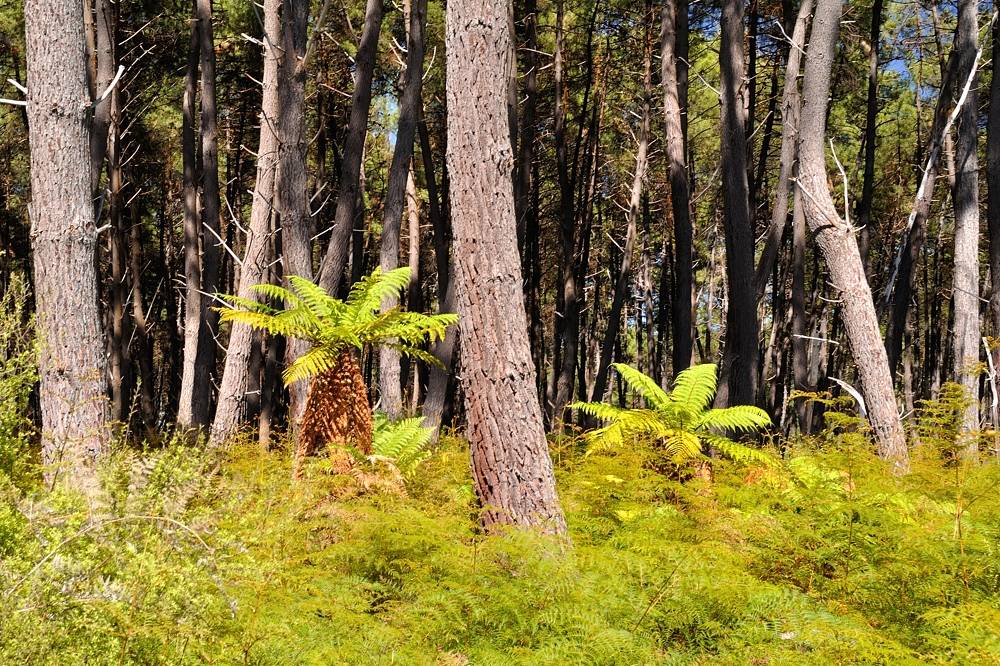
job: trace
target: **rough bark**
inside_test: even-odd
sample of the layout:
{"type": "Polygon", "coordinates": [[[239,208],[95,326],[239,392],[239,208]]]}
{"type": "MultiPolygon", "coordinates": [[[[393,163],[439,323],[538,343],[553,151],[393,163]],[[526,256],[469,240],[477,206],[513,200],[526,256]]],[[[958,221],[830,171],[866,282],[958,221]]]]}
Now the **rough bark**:
{"type": "Polygon", "coordinates": [[[328,445],[353,446],[365,455],[370,454],[372,445],[372,415],[367,396],[367,389],[359,366],[352,351],[344,350],[339,356],[335,366],[310,381],[294,459],[293,476],[299,478],[305,457],[328,445]]]}
{"type": "Polygon", "coordinates": [[[202,240],[197,180],[198,174],[196,136],[197,83],[200,48],[198,21],[193,19],[189,47],[182,104],[183,216],[184,249],[185,303],[183,333],[184,343],[181,386],[178,404],[177,423],[183,430],[199,428],[208,419],[208,397],[209,381],[208,368],[197,363],[204,311],[201,277],[201,252],[202,240]]]}
{"type": "MultiPolygon", "coordinates": [[[[216,91],[216,66],[212,17],[212,0],[196,0],[196,5],[200,82],[200,163],[201,205],[199,233],[202,237],[200,286],[205,295],[219,292],[219,274],[221,249],[220,200],[216,91]]],[[[196,405],[192,410],[193,420],[190,426],[207,427],[211,420],[212,380],[215,370],[217,351],[216,337],[219,315],[210,296],[203,296],[200,300],[201,313],[197,357],[196,385],[192,397],[196,405]]]]}
{"type": "MultiPolygon", "coordinates": [[[[424,52],[423,30],[426,18],[426,0],[412,0],[410,4],[406,66],[403,77],[403,90],[400,101],[396,141],[390,166],[384,205],[383,228],[380,252],[380,265],[383,271],[389,271],[399,266],[401,222],[405,203],[407,178],[409,173],[421,103],[421,88],[424,52]]],[[[392,420],[402,416],[402,393],[399,352],[384,346],[379,352],[379,382],[381,407],[392,420]]],[[[381,310],[386,311],[397,305],[397,298],[391,297],[383,301],[381,310]]]]}
{"type": "MultiPolygon", "coordinates": [[[[963,430],[970,432],[979,428],[978,402],[980,331],[979,306],[979,183],[977,149],[978,135],[975,72],[978,46],[977,1],[963,0],[958,5],[958,20],[954,49],[957,55],[961,82],[972,76],[973,80],[956,121],[955,157],[956,167],[953,200],[955,217],[953,291],[954,331],[954,373],[957,382],[965,388],[969,399],[962,421],[963,430]]],[[[970,438],[969,453],[976,453],[976,441],[970,438]]]]}
{"type": "Polygon", "coordinates": [[[42,459],[47,482],[61,481],[92,496],[100,490],[95,467],[108,448],[104,345],[98,303],[98,284],[94,256],[97,239],[91,195],[89,132],[90,97],[87,86],[82,3],[74,0],[27,0],[25,7],[25,32],[28,72],[27,114],[29,143],[31,150],[31,218],[37,324],[41,347],[39,358],[42,459]]]}
{"type": "MultiPolygon", "coordinates": [[[[986,171],[987,187],[987,217],[989,240],[989,268],[991,284],[990,305],[993,338],[1000,338],[1000,63],[1000,21],[994,21],[992,25],[992,73],[989,94],[989,111],[987,123],[986,171]]],[[[993,361],[994,367],[1000,368],[1000,346],[993,351],[993,361]]]]}
{"type": "Polygon", "coordinates": [[[368,0],[362,34],[355,62],[356,69],[351,111],[343,152],[337,202],[331,239],[320,270],[319,285],[332,295],[338,292],[343,271],[346,265],[355,221],[364,146],[368,128],[368,119],[372,93],[372,83],[383,14],[383,0],[368,0]]]}
{"type": "Polygon", "coordinates": [[[750,217],[747,174],[746,107],[740,92],[744,75],[743,0],[725,0],[723,6],[720,63],[722,94],[722,159],[725,166],[722,173],[726,257],[727,303],[725,345],[722,362],[720,387],[716,400],[721,405],[753,404],[756,400],[759,356],[759,336],[753,287],[754,240],[750,217]]]}
{"type": "Polygon", "coordinates": [[[510,4],[473,0],[454,0],[448,4],[446,23],[448,131],[447,161],[450,177],[456,271],[454,276],[463,360],[461,378],[464,390],[473,479],[482,508],[481,519],[487,529],[506,524],[533,526],[554,533],[565,533],[565,521],[556,496],[554,478],[543,427],[542,412],[535,390],[535,373],[529,349],[518,255],[512,179],[513,155],[507,119],[507,86],[512,69],[510,4]]]}
{"type": "MultiPolygon", "coordinates": [[[[305,61],[309,1],[305,0],[283,0],[281,11],[280,52],[278,56],[277,107],[276,123],[278,139],[278,154],[275,181],[275,208],[280,217],[283,271],[285,278],[292,275],[312,280],[312,238],[314,234],[308,201],[306,116],[305,101],[305,69],[300,65],[305,61]]],[[[307,382],[301,382],[289,387],[289,414],[292,430],[296,429],[305,407],[307,382]]],[[[287,367],[308,350],[309,344],[303,340],[291,339],[286,341],[285,362],[287,367]]]]}
{"type": "Polygon", "coordinates": [[[800,169],[798,184],[806,219],[830,271],[830,275],[842,301],[841,315],[861,381],[868,416],[873,429],[879,454],[893,465],[894,472],[905,472],[908,466],[907,448],[893,393],[893,384],[873,302],[853,230],[840,219],[827,185],[824,140],[827,102],[830,88],[830,76],[836,49],[842,5],[839,0],[818,3],[814,16],[805,71],[799,145],[800,169]]]}

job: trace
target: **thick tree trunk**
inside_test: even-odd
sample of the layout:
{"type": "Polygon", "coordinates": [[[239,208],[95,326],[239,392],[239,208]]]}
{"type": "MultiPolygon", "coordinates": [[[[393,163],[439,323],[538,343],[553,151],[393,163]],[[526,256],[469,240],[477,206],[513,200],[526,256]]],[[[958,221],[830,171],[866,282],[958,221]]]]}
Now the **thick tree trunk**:
{"type": "MultiPolygon", "coordinates": [[[[302,65],[305,59],[309,2],[305,0],[283,0],[281,12],[280,52],[278,57],[277,110],[278,159],[275,179],[275,207],[280,217],[282,258],[285,279],[293,275],[311,280],[313,276],[312,249],[313,225],[308,203],[306,118],[305,99],[305,71],[302,65]]],[[[307,382],[301,382],[289,387],[289,419],[292,430],[296,430],[305,408],[307,382]]],[[[285,362],[286,368],[308,350],[310,344],[300,339],[286,339],[285,362]]]]}
{"type": "Polygon", "coordinates": [[[870,290],[867,282],[853,230],[841,220],[831,197],[827,183],[824,140],[827,102],[830,88],[830,76],[836,49],[842,6],[840,0],[818,3],[814,16],[803,85],[803,103],[799,135],[800,172],[798,183],[808,224],[828,265],[831,277],[842,301],[842,316],[860,378],[868,415],[874,431],[879,454],[893,465],[894,472],[905,472],[908,466],[906,443],[893,393],[893,384],[870,290]]]}
{"type": "Polygon", "coordinates": [[[517,244],[512,179],[513,156],[507,119],[507,86],[512,67],[511,5],[480,0],[453,0],[448,4],[446,24],[448,135],[447,161],[450,177],[456,265],[455,280],[463,360],[461,376],[465,397],[473,478],[482,509],[481,520],[487,529],[503,524],[532,525],[553,533],[565,533],[566,525],[556,494],[554,477],[543,426],[542,412],[535,390],[535,373],[528,344],[517,244]]]}
{"type": "MultiPolygon", "coordinates": [[[[272,215],[279,144],[275,124],[279,112],[278,105],[279,101],[277,84],[280,53],[280,0],[265,0],[263,95],[257,161],[257,171],[249,231],[240,276],[238,295],[242,298],[257,298],[253,287],[262,282],[266,273],[269,251],[270,224],[272,215]]],[[[248,417],[247,393],[250,386],[250,360],[255,337],[252,328],[234,323],[231,329],[215,418],[212,426],[211,439],[212,445],[219,445],[232,434],[248,417]]]]}
{"type": "MultiPolygon", "coordinates": [[[[954,334],[954,374],[958,383],[965,387],[970,402],[964,412],[962,426],[964,431],[973,431],[979,428],[978,401],[980,332],[979,305],[979,189],[977,147],[978,139],[978,111],[974,69],[978,66],[977,52],[978,46],[977,1],[963,0],[958,4],[958,20],[954,49],[957,55],[961,82],[972,76],[973,80],[957,119],[955,147],[956,169],[953,196],[955,223],[953,290],[954,334]]],[[[974,455],[978,446],[971,438],[967,452],[974,455]]]]}
{"type": "MultiPolygon", "coordinates": [[[[674,233],[675,271],[674,287],[671,297],[673,318],[672,323],[673,354],[672,367],[674,374],[690,366],[693,351],[692,328],[692,272],[693,230],[690,215],[690,194],[685,153],[686,139],[683,128],[683,115],[686,111],[681,103],[678,79],[679,55],[677,51],[678,10],[687,13],[687,1],[665,0],[661,20],[661,75],[664,97],[664,113],[666,128],[666,142],[674,233]]],[[[666,270],[667,262],[663,260],[661,270],[666,270]]]]}
{"type": "Polygon", "coordinates": [[[73,0],[27,0],[25,7],[25,35],[28,70],[27,116],[31,154],[31,236],[34,253],[34,273],[38,334],[42,342],[39,358],[42,461],[48,483],[61,481],[92,496],[100,492],[95,466],[108,447],[104,345],[98,303],[98,282],[95,264],[96,232],[92,202],[89,123],[90,96],[88,92],[81,2],[73,0]]]}
{"type": "MultiPolygon", "coordinates": [[[[387,189],[385,197],[380,257],[380,265],[383,271],[389,271],[399,266],[401,220],[405,202],[407,180],[409,173],[421,103],[421,88],[424,52],[423,30],[426,18],[426,0],[412,0],[410,4],[406,67],[403,77],[403,92],[400,100],[398,124],[393,155],[389,171],[387,189]]],[[[379,353],[379,384],[382,408],[392,420],[402,417],[402,392],[399,352],[384,346],[379,353]]],[[[391,296],[382,302],[382,312],[397,306],[397,299],[391,296]]]]}
{"type": "Polygon", "coordinates": [[[372,83],[383,14],[383,0],[368,0],[362,34],[355,62],[355,76],[351,112],[343,152],[337,204],[331,239],[320,270],[319,285],[332,295],[339,291],[342,274],[346,265],[355,221],[364,147],[368,129],[368,119],[372,93],[372,83]]]}
{"type": "Polygon", "coordinates": [[[756,399],[759,356],[758,326],[753,285],[754,240],[750,219],[747,174],[746,107],[740,94],[744,73],[743,0],[724,0],[723,7],[720,61],[722,96],[722,127],[723,193],[728,307],[726,317],[725,345],[722,363],[720,387],[716,400],[721,405],[753,404],[756,399]]]}

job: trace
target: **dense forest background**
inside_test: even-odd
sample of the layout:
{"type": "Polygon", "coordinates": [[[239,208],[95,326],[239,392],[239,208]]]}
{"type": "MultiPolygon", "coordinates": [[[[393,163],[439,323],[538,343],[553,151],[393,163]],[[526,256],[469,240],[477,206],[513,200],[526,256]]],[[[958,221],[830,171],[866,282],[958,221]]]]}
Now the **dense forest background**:
{"type": "Polygon", "coordinates": [[[0,661],[86,663],[710,663],[885,663],[995,663],[996,643],[1000,324],[1000,28],[993,3],[957,2],[488,0],[215,0],[25,0],[0,10],[0,410],[0,596],[0,661]]]}

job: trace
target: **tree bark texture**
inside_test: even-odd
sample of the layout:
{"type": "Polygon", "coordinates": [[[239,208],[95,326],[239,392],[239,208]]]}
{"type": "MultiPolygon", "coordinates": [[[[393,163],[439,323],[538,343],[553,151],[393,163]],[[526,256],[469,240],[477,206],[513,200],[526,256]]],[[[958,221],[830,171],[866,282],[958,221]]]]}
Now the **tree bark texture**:
{"type": "Polygon", "coordinates": [[[487,529],[504,524],[535,526],[547,532],[563,533],[567,527],[555,492],[555,482],[544,431],[541,408],[535,390],[535,372],[528,343],[517,243],[512,179],[513,157],[507,113],[507,87],[514,63],[511,54],[511,5],[483,0],[452,0],[447,7],[446,27],[448,131],[447,161],[450,176],[455,258],[455,280],[462,351],[461,381],[464,387],[473,478],[482,509],[481,520],[487,529]]]}
{"type": "Polygon", "coordinates": [[[25,7],[25,31],[28,71],[27,115],[31,156],[31,236],[34,253],[34,277],[39,340],[40,408],[42,419],[42,458],[47,482],[61,481],[90,495],[99,491],[95,466],[108,447],[104,343],[98,304],[98,282],[95,263],[97,235],[91,198],[90,127],[90,97],[87,86],[83,6],[76,0],[27,0],[25,7]]]}

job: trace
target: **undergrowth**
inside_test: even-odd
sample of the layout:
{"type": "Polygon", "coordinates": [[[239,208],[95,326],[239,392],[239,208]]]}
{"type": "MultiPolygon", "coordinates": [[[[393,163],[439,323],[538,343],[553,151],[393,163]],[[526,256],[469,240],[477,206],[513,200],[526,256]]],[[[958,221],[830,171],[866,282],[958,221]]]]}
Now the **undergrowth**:
{"type": "MultiPolygon", "coordinates": [[[[311,460],[301,481],[291,481],[288,452],[236,444],[220,459],[179,442],[144,452],[121,450],[105,469],[106,503],[90,516],[78,498],[46,491],[3,472],[0,495],[0,664],[17,664],[813,664],[1000,663],[1000,556],[1000,468],[992,461],[977,465],[954,455],[950,431],[923,423],[910,475],[898,479],[876,458],[857,422],[833,415],[826,433],[792,443],[779,468],[714,461],[713,479],[662,474],[636,448],[586,456],[567,445],[558,457],[557,476],[572,540],[556,541],[520,531],[487,537],[478,531],[465,442],[447,437],[405,477],[403,493],[333,472],[329,458],[311,460]]],[[[923,417],[943,420],[928,406],[923,417]]]]}

